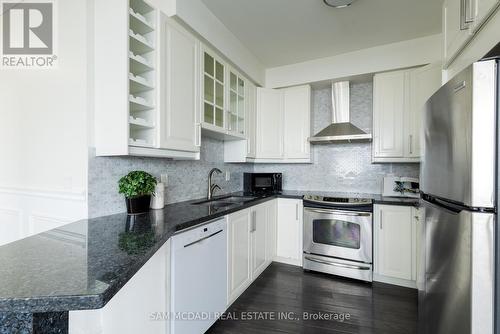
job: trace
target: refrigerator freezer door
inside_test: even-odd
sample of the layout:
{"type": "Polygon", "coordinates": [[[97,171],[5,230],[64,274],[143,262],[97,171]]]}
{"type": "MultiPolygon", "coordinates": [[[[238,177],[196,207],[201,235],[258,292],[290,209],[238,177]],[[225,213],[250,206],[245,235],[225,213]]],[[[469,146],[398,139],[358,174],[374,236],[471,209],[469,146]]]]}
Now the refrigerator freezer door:
{"type": "Polygon", "coordinates": [[[494,272],[494,231],[493,226],[495,218],[494,214],[473,212],[464,210],[457,212],[423,201],[425,221],[425,277],[423,289],[419,294],[419,334],[493,334],[494,272]]]}
{"type": "Polygon", "coordinates": [[[430,98],[426,105],[423,120],[424,153],[421,168],[421,190],[425,193],[470,207],[494,208],[495,162],[496,158],[495,149],[496,78],[496,61],[485,61],[473,64],[451,80],[430,98]]]}

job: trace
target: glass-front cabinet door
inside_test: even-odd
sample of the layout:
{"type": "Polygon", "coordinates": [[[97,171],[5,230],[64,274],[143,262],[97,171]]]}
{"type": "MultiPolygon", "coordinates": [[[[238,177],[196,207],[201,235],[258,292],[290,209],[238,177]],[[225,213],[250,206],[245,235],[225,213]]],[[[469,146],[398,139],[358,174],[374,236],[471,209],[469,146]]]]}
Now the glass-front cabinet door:
{"type": "Polygon", "coordinates": [[[229,97],[228,120],[228,131],[232,132],[238,135],[244,136],[245,134],[245,88],[245,79],[234,70],[230,69],[229,72],[229,97]]]}
{"type": "Polygon", "coordinates": [[[217,58],[212,54],[205,50],[204,49],[202,57],[203,79],[202,85],[203,87],[203,103],[202,112],[203,122],[207,125],[217,127],[224,131],[225,126],[224,122],[225,98],[225,65],[217,58]]]}

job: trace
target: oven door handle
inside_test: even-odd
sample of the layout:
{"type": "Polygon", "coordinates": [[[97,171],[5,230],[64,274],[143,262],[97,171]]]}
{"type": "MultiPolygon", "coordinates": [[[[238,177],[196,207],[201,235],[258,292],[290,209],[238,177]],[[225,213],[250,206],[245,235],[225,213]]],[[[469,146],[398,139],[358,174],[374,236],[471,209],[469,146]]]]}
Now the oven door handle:
{"type": "Polygon", "coordinates": [[[349,216],[371,216],[372,214],[373,213],[365,212],[360,212],[346,211],[342,211],[327,209],[321,209],[305,207],[304,210],[310,212],[318,213],[333,214],[339,214],[349,216]]]}
{"type": "Polygon", "coordinates": [[[371,268],[369,267],[362,266],[358,266],[329,261],[323,260],[318,259],[307,256],[304,258],[310,261],[315,262],[322,264],[330,265],[344,268],[362,270],[371,270],[371,268]]]}

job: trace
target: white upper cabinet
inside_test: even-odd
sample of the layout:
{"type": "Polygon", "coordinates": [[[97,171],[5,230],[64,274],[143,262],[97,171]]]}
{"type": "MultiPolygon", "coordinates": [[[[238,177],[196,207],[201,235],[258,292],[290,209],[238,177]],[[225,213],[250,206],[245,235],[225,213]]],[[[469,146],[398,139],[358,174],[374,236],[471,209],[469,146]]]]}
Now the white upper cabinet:
{"type": "Polygon", "coordinates": [[[500,3],[499,0],[445,0],[443,4],[443,21],[444,43],[444,64],[446,69],[460,53],[475,36],[486,22],[489,17],[498,9],[500,3]]]}
{"type": "Polygon", "coordinates": [[[310,162],[310,146],[308,139],[310,134],[311,92],[309,84],[302,86],[280,89],[273,89],[257,88],[256,128],[257,140],[255,157],[249,161],[256,162],[301,163],[310,162]]]}
{"type": "Polygon", "coordinates": [[[374,92],[373,97],[374,101],[373,112],[373,160],[388,158],[404,159],[404,133],[403,129],[404,119],[404,115],[408,106],[408,93],[409,71],[397,71],[374,75],[374,92]]]}
{"type": "Polygon", "coordinates": [[[470,37],[470,32],[469,28],[473,20],[473,7],[472,0],[445,0],[443,4],[443,20],[444,42],[444,56],[445,62],[450,61],[464,46],[467,41],[470,37]]]}
{"type": "Polygon", "coordinates": [[[310,137],[310,117],[311,91],[310,86],[306,85],[307,86],[301,86],[289,88],[283,90],[284,96],[284,149],[285,159],[310,159],[310,144],[307,139],[310,137]]]}
{"type": "Polygon", "coordinates": [[[161,33],[162,37],[161,52],[161,58],[164,64],[161,74],[161,108],[160,119],[161,147],[168,149],[193,152],[199,152],[201,131],[196,118],[198,114],[198,87],[199,41],[178,23],[162,14],[161,19],[161,33]]]}
{"type": "Polygon", "coordinates": [[[441,63],[435,63],[414,70],[410,72],[409,92],[409,97],[410,101],[409,106],[409,114],[405,121],[405,127],[407,134],[405,137],[406,141],[405,144],[406,156],[413,158],[419,158],[421,155],[421,134],[422,128],[421,123],[426,102],[441,86],[441,80],[442,76],[441,63]]]}
{"type": "Polygon", "coordinates": [[[247,92],[246,88],[248,80],[220,58],[216,53],[205,46],[202,46],[201,59],[201,72],[202,76],[201,81],[202,90],[201,99],[202,109],[200,117],[202,121],[201,125],[206,135],[220,139],[231,140],[246,139],[246,126],[245,121],[247,104],[246,99],[247,92]]]}
{"type": "Polygon", "coordinates": [[[372,162],[420,162],[421,149],[421,121],[426,101],[441,87],[441,64],[432,64],[415,69],[396,71],[378,74],[374,75],[373,133],[372,162]]]}
{"type": "Polygon", "coordinates": [[[283,118],[283,104],[284,104],[282,91],[274,89],[257,88],[257,107],[256,128],[257,132],[256,154],[256,158],[261,159],[283,159],[284,154],[283,131],[284,127],[283,118]]]}
{"type": "Polygon", "coordinates": [[[248,92],[246,89],[246,80],[235,70],[230,68],[228,72],[229,79],[228,80],[229,85],[228,88],[228,96],[229,104],[227,110],[227,129],[229,133],[238,136],[245,137],[246,133],[246,126],[245,122],[246,116],[246,95],[248,92]]]}
{"type": "Polygon", "coordinates": [[[469,0],[473,2],[474,14],[474,19],[472,27],[476,32],[480,27],[499,5],[499,0],[469,0]]]}
{"type": "Polygon", "coordinates": [[[202,60],[201,64],[202,68],[201,72],[203,76],[202,81],[202,104],[203,104],[201,116],[202,122],[202,126],[207,129],[216,131],[225,132],[225,124],[224,111],[226,107],[226,99],[225,95],[226,85],[226,68],[222,60],[215,55],[215,53],[204,47],[202,50],[202,60]]]}
{"type": "Polygon", "coordinates": [[[246,124],[247,146],[246,157],[243,159],[250,158],[255,158],[256,154],[256,117],[257,92],[257,88],[252,82],[248,82],[247,86],[246,113],[246,124]]]}
{"type": "Polygon", "coordinates": [[[95,31],[100,32],[94,36],[96,54],[94,63],[95,87],[95,137],[96,155],[101,156],[130,155],[175,158],[176,159],[199,159],[195,127],[197,85],[193,73],[197,71],[196,60],[192,49],[196,44],[195,39],[179,26],[173,24],[169,25],[156,8],[142,0],[133,0],[125,2],[120,0],[96,1],[95,8],[95,31]],[[180,87],[188,89],[179,97],[180,87]],[[178,58],[187,56],[183,62],[178,58]]]}

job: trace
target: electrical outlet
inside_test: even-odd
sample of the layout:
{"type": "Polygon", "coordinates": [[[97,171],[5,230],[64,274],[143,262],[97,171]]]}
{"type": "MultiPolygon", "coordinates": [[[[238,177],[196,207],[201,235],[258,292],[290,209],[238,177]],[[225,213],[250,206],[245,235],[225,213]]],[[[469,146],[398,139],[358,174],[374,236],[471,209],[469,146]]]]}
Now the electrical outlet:
{"type": "Polygon", "coordinates": [[[161,183],[163,183],[166,188],[168,185],[168,175],[167,173],[163,173],[162,175],[161,173],[160,180],[161,178],[161,183]]]}
{"type": "Polygon", "coordinates": [[[226,170],[225,175],[225,179],[226,181],[230,181],[230,171],[228,170],[226,170]]]}

